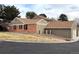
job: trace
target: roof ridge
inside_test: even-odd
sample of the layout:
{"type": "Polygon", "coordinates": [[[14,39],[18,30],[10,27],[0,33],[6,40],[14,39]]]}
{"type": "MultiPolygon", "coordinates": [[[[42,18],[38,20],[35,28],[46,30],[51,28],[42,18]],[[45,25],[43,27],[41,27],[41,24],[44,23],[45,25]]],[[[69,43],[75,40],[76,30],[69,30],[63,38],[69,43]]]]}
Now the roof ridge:
{"type": "Polygon", "coordinates": [[[17,18],[23,23],[24,25],[24,23],[21,18],[17,18]]]}

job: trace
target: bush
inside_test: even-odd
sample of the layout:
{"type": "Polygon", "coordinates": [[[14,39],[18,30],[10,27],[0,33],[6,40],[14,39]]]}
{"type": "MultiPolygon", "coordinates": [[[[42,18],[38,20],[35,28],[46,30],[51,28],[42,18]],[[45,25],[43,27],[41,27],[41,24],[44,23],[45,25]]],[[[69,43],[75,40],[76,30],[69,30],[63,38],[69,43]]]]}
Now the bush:
{"type": "Polygon", "coordinates": [[[67,38],[64,40],[69,41],[70,41],[70,38],[67,38]]]}

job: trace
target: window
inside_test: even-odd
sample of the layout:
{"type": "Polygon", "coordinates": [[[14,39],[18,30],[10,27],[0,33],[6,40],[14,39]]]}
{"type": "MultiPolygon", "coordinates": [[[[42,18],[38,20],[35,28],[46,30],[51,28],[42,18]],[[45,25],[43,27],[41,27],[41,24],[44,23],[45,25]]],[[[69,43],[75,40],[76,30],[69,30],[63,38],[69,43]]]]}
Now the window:
{"type": "Polygon", "coordinates": [[[16,29],[16,25],[14,25],[13,28],[16,29]]]}
{"type": "Polygon", "coordinates": [[[24,25],[24,29],[27,30],[27,25],[28,24],[24,25]]]}
{"type": "Polygon", "coordinates": [[[22,25],[19,25],[19,29],[22,29],[22,25]]]}
{"type": "Polygon", "coordinates": [[[50,34],[50,30],[46,30],[48,31],[48,34],[50,34]]]}

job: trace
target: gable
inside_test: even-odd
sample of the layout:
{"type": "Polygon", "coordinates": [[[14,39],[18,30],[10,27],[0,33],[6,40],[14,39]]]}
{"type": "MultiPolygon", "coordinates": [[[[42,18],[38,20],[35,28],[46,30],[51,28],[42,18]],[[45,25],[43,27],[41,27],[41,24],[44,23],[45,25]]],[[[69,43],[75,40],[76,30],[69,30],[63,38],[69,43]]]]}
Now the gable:
{"type": "Polygon", "coordinates": [[[24,23],[20,21],[20,18],[16,18],[10,23],[11,25],[18,24],[22,24],[24,23]]]}
{"type": "Polygon", "coordinates": [[[40,25],[47,25],[48,24],[46,20],[42,19],[38,21],[37,24],[40,25]]]}

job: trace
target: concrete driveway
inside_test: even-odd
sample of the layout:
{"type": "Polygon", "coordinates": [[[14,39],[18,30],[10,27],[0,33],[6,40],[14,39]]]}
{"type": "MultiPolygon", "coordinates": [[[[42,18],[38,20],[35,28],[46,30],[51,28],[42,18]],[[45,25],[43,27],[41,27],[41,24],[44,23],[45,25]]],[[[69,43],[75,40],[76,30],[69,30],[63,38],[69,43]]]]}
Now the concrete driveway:
{"type": "Polygon", "coordinates": [[[1,41],[0,44],[0,54],[10,54],[8,53],[13,54],[79,54],[79,42],[69,43],[31,43],[17,42],[11,42],[5,41],[1,41]]]}

